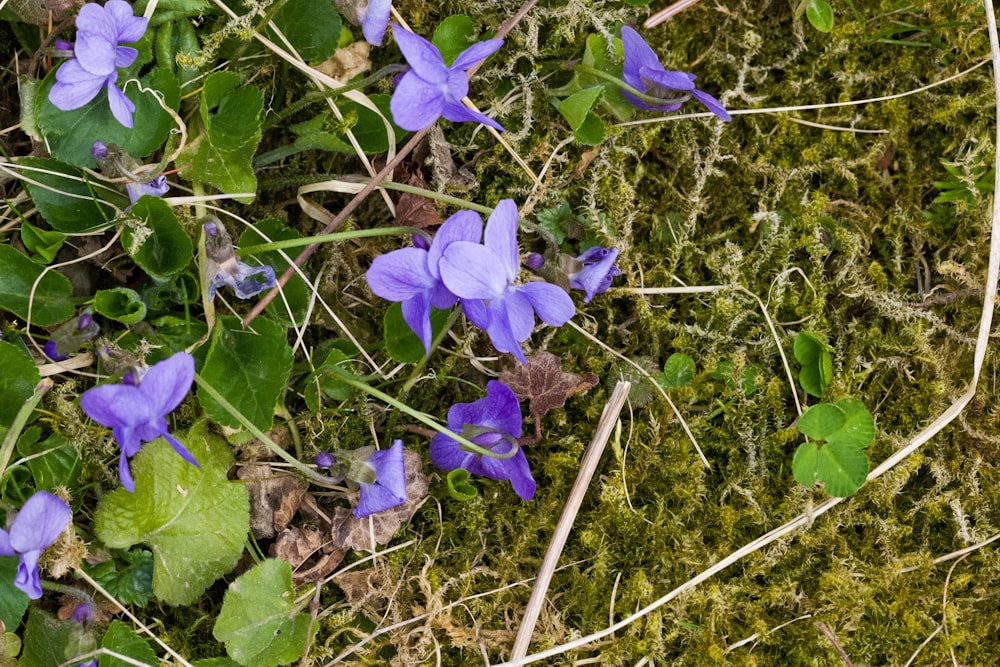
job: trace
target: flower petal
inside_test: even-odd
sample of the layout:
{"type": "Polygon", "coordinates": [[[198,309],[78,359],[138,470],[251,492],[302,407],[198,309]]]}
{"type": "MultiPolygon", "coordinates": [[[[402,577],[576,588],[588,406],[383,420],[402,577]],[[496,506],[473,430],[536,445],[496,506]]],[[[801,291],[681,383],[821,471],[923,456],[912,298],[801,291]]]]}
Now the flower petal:
{"type": "Polygon", "coordinates": [[[515,289],[530,302],[533,309],[544,322],[553,326],[563,326],[575,313],[575,307],[571,297],[558,286],[543,282],[530,282],[515,289]]]}
{"type": "Polygon", "coordinates": [[[131,47],[119,46],[115,48],[115,54],[114,63],[116,67],[127,68],[138,58],[138,50],[131,47]]]}
{"type": "Polygon", "coordinates": [[[503,262],[493,251],[481,245],[463,241],[451,243],[443,254],[438,266],[442,281],[451,292],[463,299],[496,299],[503,295],[508,283],[503,262]]]}
{"type": "Polygon", "coordinates": [[[472,45],[460,53],[451,64],[450,69],[457,69],[466,70],[484,60],[502,47],[505,41],[498,39],[491,39],[482,41],[472,45]]]}
{"type": "Polygon", "coordinates": [[[685,72],[677,71],[669,71],[665,70],[661,67],[649,68],[644,66],[639,69],[640,78],[644,85],[643,89],[648,92],[653,92],[649,89],[655,86],[664,89],[682,91],[692,91],[695,87],[693,82],[694,76],[685,72]]]}
{"type": "Polygon", "coordinates": [[[165,429],[160,435],[166,440],[181,458],[200,469],[200,465],[195,458],[186,447],[175,438],[168,432],[165,429]]]}
{"type": "Polygon", "coordinates": [[[432,462],[436,467],[446,472],[460,468],[467,468],[473,459],[474,455],[461,449],[458,442],[447,436],[439,433],[432,438],[429,448],[429,455],[432,462]]]}
{"type": "Polygon", "coordinates": [[[146,29],[148,21],[145,17],[135,16],[131,5],[123,0],[108,0],[104,7],[105,12],[113,23],[116,34],[116,42],[121,43],[132,43],[141,39],[146,29]]]}
{"type": "Polygon", "coordinates": [[[63,500],[52,494],[44,491],[38,491],[29,498],[18,512],[10,531],[10,545],[16,552],[21,553],[35,550],[40,552],[52,544],[69,523],[72,515],[70,508],[63,500]]]}
{"type": "Polygon", "coordinates": [[[628,84],[641,90],[643,89],[640,81],[639,70],[642,67],[656,68],[663,69],[656,54],[634,29],[624,25],[621,30],[621,36],[624,56],[623,77],[628,84]]]}
{"type": "Polygon", "coordinates": [[[123,448],[120,454],[118,475],[123,488],[128,492],[133,493],[135,489],[133,479],[131,475],[127,457],[125,449],[123,448]]]}
{"type": "Polygon", "coordinates": [[[483,417],[473,423],[490,427],[498,432],[518,438],[522,435],[522,419],[519,401],[513,391],[505,384],[496,380],[490,380],[487,385],[487,393],[483,407],[483,417]]]}
{"type": "Polygon", "coordinates": [[[506,132],[505,128],[493,119],[481,113],[470,110],[461,103],[452,101],[446,101],[443,109],[441,115],[446,119],[453,122],[474,122],[489,126],[499,131],[506,132]]]}
{"type": "Polygon", "coordinates": [[[520,342],[529,338],[535,327],[535,314],[531,302],[522,291],[524,286],[515,286],[510,289],[501,302],[490,302],[490,309],[502,307],[506,313],[506,317],[509,322],[514,339],[520,342]]]}
{"type": "Polygon", "coordinates": [[[724,121],[728,122],[731,121],[731,116],[719,101],[714,97],[702,91],[696,89],[691,91],[691,95],[700,102],[712,113],[724,121]]]}
{"type": "Polygon", "coordinates": [[[493,345],[498,351],[512,353],[521,364],[526,363],[526,359],[520,345],[520,341],[514,333],[507,308],[502,304],[495,307],[492,302],[489,307],[490,313],[490,321],[486,331],[490,338],[493,345]]]}
{"type": "Polygon", "coordinates": [[[425,354],[429,355],[433,338],[431,322],[431,306],[430,299],[432,290],[425,290],[405,300],[401,303],[403,319],[420,340],[425,348],[425,354]]]}
{"type": "Polygon", "coordinates": [[[388,450],[376,450],[369,458],[368,462],[375,471],[376,479],[374,484],[361,483],[361,490],[358,505],[353,511],[355,518],[359,519],[374,513],[396,506],[406,501],[406,489],[403,441],[397,439],[388,450]]]}
{"type": "Polygon", "coordinates": [[[135,425],[149,420],[156,416],[138,388],[130,385],[109,384],[95,387],[84,392],[80,399],[81,408],[94,421],[106,427],[113,428],[135,425]]]}
{"type": "MultiPolygon", "coordinates": [[[[195,366],[193,356],[184,352],[180,352],[151,366],[142,379],[138,388],[143,400],[147,402],[156,417],[161,417],[174,410],[189,393],[194,378],[195,366]]],[[[146,419],[142,422],[148,422],[152,420],[146,419]]]]}
{"type": "Polygon", "coordinates": [[[481,240],[483,231],[483,224],[480,215],[474,211],[464,210],[455,213],[443,222],[434,237],[428,250],[426,261],[429,272],[432,276],[439,277],[438,264],[445,249],[452,243],[458,241],[464,241],[478,244],[481,240]]]}
{"type": "Polygon", "coordinates": [[[400,50],[410,66],[417,75],[429,83],[437,85],[445,83],[447,78],[447,69],[440,51],[429,41],[394,24],[393,29],[394,38],[400,50]]]}
{"type": "Polygon", "coordinates": [[[135,110],[135,104],[125,96],[124,92],[114,85],[117,75],[114,74],[108,78],[107,84],[108,98],[111,111],[116,120],[125,127],[131,129],[133,128],[133,114],[135,110]]]}
{"type": "Polygon", "coordinates": [[[74,110],[85,105],[94,99],[106,82],[106,77],[89,73],[81,66],[77,59],[73,58],[63,63],[56,72],[56,82],[49,92],[49,100],[57,108],[64,111],[74,110]]]}
{"type": "Polygon", "coordinates": [[[7,556],[13,556],[17,554],[10,544],[10,535],[6,530],[0,529],[0,555],[7,556]]]}
{"type": "Polygon", "coordinates": [[[394,122],[400,127],[409,131],[418,131],[430,126],[441,116],[445,103],[444,93],[418,76],[416,72],[411,71],[404,74],[399,80],[390,101],[390,109],[394,122]]]}
{"type": "Polygon", "coordinates": [[[368,0],[368,4],[361,22],[362,32],[367,42],[375,46],[381,45],[390,18],[391,0],[368,0]]]}
{"type": "Polygon", "coordinates": [[[14,585],[21,590],[32,600],[41,598],[42,594],[40,583],[40,577],[37,565],[38,558],[41,554],[41,550],[33,550],[21,554],[20,560],[14,581],[14,585]]]}
{"type": "Polygon", "coordinates": [[[370,288],[374,294],[390,301],[404,301],[414,297],[434,287],[437,281],[428,269],[428,252],[417,248],[402,248],[376,257],[365,274],[370,288]]]}
{"type": "Polygon", "coordinates": [[[484,239],[484,245],[496,254],[503,263],[508,283],[512,283],[516,280],[519,268],[517,236],[518,226],[518,213],[516,205],[512,199],[503,199],[498,202],[486,225],[484,239]]]}

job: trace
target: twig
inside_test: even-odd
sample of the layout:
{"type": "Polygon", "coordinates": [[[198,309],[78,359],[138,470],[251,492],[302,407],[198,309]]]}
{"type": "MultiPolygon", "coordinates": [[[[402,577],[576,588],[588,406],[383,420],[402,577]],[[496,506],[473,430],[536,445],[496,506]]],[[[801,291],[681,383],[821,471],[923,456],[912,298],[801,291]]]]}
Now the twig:
{"type": "Polygon", "coordinates": [[[854,667],[854,665],[850,658],[839,642],[835,634],[821,621],[816,621],[815,625],[826,637],[833,645],[844,662],[847,667],[854,667]]]}
{"type": "Polygon", "coordinates": [[[611,433],[624,405],[631,384],[626,381],[619,381],[614,388],[606,404],[593,438],[584,455],[578,475],[559,520],[541,566],[512,650],[511,663],[516,665],[526,655],[529,643],[559,558],[568,538],[574,521],[611,433]]]}

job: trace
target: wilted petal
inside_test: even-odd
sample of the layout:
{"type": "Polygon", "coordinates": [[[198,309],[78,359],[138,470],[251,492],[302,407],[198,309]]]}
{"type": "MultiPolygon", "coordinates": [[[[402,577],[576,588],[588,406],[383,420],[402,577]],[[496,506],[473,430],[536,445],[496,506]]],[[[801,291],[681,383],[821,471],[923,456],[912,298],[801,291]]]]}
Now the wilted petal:
{"type": "Polygon", "coordinates": [[[126,184],[126,192],[129,197],[131,204],[135,204],[141,196],[146,195],[160,197],[170,190],[165,176],[161,175],[146,183],[141,183],[135,182],[126,184]]]}

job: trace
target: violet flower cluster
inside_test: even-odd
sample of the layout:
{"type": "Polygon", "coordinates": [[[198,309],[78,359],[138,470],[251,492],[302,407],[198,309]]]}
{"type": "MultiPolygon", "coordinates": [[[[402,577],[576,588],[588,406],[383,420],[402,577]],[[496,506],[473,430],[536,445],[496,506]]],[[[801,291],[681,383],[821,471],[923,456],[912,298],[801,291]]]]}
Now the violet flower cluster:
{"type": "Polygon", "coordinates": [[[120,44],[133,43],[142,38],[147,26],[147,18],[133,16],[132,6],[122,0],[108,0],[103,7],[95,3],[87,3],[81,9],[76,19],[77,41],[73,47],[74,57],[62,64],[56,72],[56,81],[49,93],[49,99],[54,106],[64,111],[80,108],[92,101],[103,87],[107,89],[109,105],[113,116],[125,127],[132,129],[135,106],[116,85],[118,69],[130,66],[138,56],[138,50],[120,44]]]}
{"type": "Polygon", "coordinates": [[[390,109],[395,123],[405,130],[418,131],[428,127],[441,117],[454,122],[478,122],[504,132],[503,127],[493,119],[465,107],[461,101],[467,94],[469,81],[466,71],[497,51],[503,44],[503,40],[488,40],[474,44],[460,53],[450,66],[446,66],[441,52],[429,41],[394,24],[393,29],[396,42],[411,68],[399,78],[395,91],[390,101],[390,109]]]}
{"type": "Polygon", "coordinates": [[[96,387],[84,392],[80,400],[81,409],[94,421],[111,429],[121,449],[119,464],[119,477],[124,488],[130,492],[135,489],[128,462],[141,448],[142,443],[163,437],[183,459],[196,466],[200,467],[191,453],[169,433],[165,417],[177,407],[189,392],[194,378],[194,358],[189,354],[181,352],[151,366],[139,379],[127,374],[124,384],[109,384],[96,387]]]}
{"type": "Polygon", "coordinates": [[[430,446],[430,457],[435,466],[447,472],[461,467],[472,473],[500,481],[510,481],[515,492],[524,500],[530,500],[535,493],[536,485],[523,450],[516,443],[522,432],[522,419],[518,400],[510,387],[498,381],[492,380],[487,383],[487,393],[485,397],[474,402],[454,404],[448,411],[447,422],[449,430],[461,435],[477,445],[499,455],[508,454],[516,448],[516,453],[506,458],[492,457],[468,450],[450,436],[438,433],[432,440],[430,446]]]}
{"type": "Polygon", "coordinates": [[[724,121],[732,120],[730,115],[719,101],[711,95],[696,89],[694,85],[695,75],[678,71],[666,70],[652,49],[635,30],[623,25],[621,34],[624,55],[623,78],[627,84],[647,95],[664,99],[665,103],[661,105],[650,104],[623,90],[623,96],[639,109],[670,112],[677,111],[683,102],[676,102],[677,93],[689,95],[699,101],[711,112],[724,121]]]}
{"type": "Polygon", "coordinates": [[[39,572],[37,563],[42,552],[55,541],[69,523],[72,515],[70,508],[63,500],[46,491],[38,491],[27,500],[10,525],[8,530],[0,529],[0,555],[20,557],[14,584],[31,599],[39,599],[42,595],[39,572]]]}
{"type": "Polygon", "coordinates": [[[370,287],[375,294],[402,303],[404,318],[429,351],[431,342],[430,307],[448,308],[458,299],[467,318],[476,326],[486,331],[497,351],[511,353],[523,364],[526,360],[520,344],[529,337],[535,325],[535,315],[550,325],[561,326],[573,316],[575,309],[571,298],[559,287],[545,282],[518,283],[519,259],[517,239],[518,213],[513,200],[506,199],[499,202],[487,221],[483,244],[478,243],[483,231],[479,215],[468,211],[457,213],[446,221],[428,249],[408,248],[394,251],[375,259],[366,276],[370,287]]]}

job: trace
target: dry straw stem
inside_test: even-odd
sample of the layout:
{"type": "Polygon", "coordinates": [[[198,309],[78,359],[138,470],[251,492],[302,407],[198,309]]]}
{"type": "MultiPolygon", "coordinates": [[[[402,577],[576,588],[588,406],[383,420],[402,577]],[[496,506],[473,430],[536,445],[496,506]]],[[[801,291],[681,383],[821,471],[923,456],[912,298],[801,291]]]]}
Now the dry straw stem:
{"type": "MultiPolygon", "coordinates": [[[[972,376],[967,390],[928,426],[913,436],[908,444],[884,461],[868,475],[867,482],[871,483],[903,461],[958,417],[975,395],[990,339],[990,335],[1000,273],[1000,198],[995,197],[993,203],[990,237],[990,251],[980,323],[974,354],[972,376]]],[[[810,525],[813,521],[845,500],[841,498],[829,498],[801,515],[744,546],[645,607],[602,630],[515,661],[502,663],[492,667],[512,667],[536,662],[580,648],[610,636],[668,603],[749,555],[768,545],[792,535],[800,528],[810,525]]],[[[1000,45],[992,0],[984,0],[991,47],[991,60],[994,65],[994,85],[997,104],[997,133],[994,165],[996,169],[995,189],[1000,190],[1000,80],[996,74],[1000,69],[1000,45]]]]}
{"type": "Polygon", "coordinates": [[[512,650],[511,661],[515,662],[526,656],[529,643],[559,558],[567,541],[575,519],[609,438],[622,410],[630,388],[630,382],[619,381],[614,388],[605,406],[593,437],[583,457],[579,471],[552,537],[541,566],[512,650]]]}

